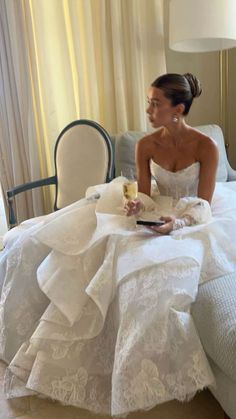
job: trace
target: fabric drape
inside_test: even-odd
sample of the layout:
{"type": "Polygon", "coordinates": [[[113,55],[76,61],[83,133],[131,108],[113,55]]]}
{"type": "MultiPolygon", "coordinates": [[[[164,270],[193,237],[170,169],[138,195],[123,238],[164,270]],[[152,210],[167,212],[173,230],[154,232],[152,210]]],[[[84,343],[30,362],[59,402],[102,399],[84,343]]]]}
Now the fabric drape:
{"type": "MultiPolygon", "coordinates": [[[[23,15],[19,2],[4,0],[0,2],[0,178],[3,191],[5,191],[14,185],[23,183],[40,177],[40,169],[36,139],[31,90],[30,85],[29,66],[25,44],[25,36],[23,15]]],[[[43,212],[41,193],[33,191],[17,197],[17,211],[19,219],[31,217],[43,212]]]]}

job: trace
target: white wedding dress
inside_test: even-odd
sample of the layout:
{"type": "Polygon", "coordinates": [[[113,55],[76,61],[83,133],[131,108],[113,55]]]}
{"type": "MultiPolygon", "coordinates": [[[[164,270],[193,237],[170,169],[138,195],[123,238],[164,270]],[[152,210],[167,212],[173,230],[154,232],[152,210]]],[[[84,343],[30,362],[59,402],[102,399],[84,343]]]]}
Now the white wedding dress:
{"type": "MultiPolygon", "coordinates": [[[[210,280],[236,270],[236,216],[236,194],[222,185],[217,185],[212,204],[213,216],[207,223],[186,227],[167,236],[161,236],[144,227],[135,228],[135,217],[126,217],[122,211],[122,179],[118,178],[110,184],[97,187],[102,196],[97,200],[95,194],[39,220],[29,220],[21,225],[22,233],[16,241],[14,229],[7,233],[5,250],[1,253],[0,272],[0,284],[2,288],[0,307],[0,357],[9,364],[5,377],[5,391],[8,398],[37,394],[98,413],[108,413],[112,415],[125,415],[134,410],[147,409],[172,399],[187,400],[199,390],[214,383],[214,379],[191,316],[190,308],[197,295],[199,283],[210,280]]],[[[174,213],[179,203],[184,202],[186,196],[196,196],[199,172],[198,162],[177,173],[170,172],[151,162],[151,169],[158,182],[160,194],[153,192],[153,208],[142,215],[148,217],[174,213]]]]}

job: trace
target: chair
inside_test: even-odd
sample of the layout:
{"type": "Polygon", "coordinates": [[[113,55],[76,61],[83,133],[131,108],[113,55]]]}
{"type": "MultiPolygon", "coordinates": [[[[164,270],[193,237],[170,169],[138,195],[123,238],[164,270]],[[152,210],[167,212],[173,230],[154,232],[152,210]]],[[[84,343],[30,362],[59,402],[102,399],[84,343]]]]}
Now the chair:
{"type": "Polygon", "coordinates": [[[7,197],[9,209],[9,228],[16,226],[17,222],[13,207],[14,197],[18,194],[25,191],[42,186],[54,184],[56,188],[54,210],[60,209],[84,197],[87,187],[101,183],[109,182],[113,177],[114,167],[112,145],[111,140],[107,132],[97,123],[91,120],[81,119],[72,122],[65,127],[59,135],[56,142],[54,152],[55,175],[47,178],[23,184],[12,188],[7,191],[7,197]]]}

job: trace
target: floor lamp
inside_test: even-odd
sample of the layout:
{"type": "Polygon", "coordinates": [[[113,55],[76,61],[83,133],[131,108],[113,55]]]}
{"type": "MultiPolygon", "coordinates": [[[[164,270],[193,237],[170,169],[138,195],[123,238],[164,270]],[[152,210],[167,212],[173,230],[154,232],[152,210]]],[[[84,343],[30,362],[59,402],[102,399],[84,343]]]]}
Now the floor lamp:
{"type": "Polygon", "coordinates": [[[225,137],[228,141],[228,124],[226,124],[226,115],[225,110],[228,99],[228,49],[236,47],[236,26],[235,22],[236,12],[236,0],[170,0],[169,7],[169,45],[172,50],[183,52],[200,52],[219,51],[220,73],[220,102],[221,122],[225,132],[225,137]]]}

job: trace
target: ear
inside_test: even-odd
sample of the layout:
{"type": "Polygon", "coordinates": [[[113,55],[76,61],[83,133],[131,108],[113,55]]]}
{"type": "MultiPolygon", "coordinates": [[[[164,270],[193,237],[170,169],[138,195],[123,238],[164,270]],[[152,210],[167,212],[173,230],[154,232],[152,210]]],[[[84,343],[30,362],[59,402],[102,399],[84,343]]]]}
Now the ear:
{"type": "Polygon", "coordinates": [[[183,113],[185,110],[185,105],[182,103],[179,104],[175,106],[176,114],[181,115],[183,115],[183,113]]]}

